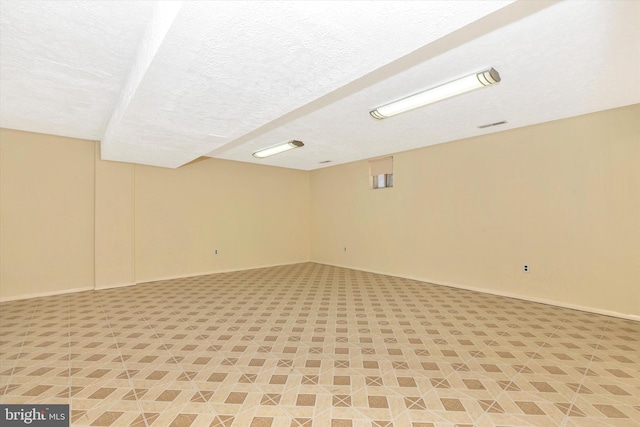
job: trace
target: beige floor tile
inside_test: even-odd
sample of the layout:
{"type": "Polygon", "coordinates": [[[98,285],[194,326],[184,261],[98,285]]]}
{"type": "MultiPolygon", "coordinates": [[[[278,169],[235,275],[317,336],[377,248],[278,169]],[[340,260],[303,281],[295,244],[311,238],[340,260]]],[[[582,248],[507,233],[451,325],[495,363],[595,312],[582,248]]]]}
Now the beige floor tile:
{"type": "Polygon", "coordinates": [[[640,323],[343,268],[308,263],[156,282],[133,287],[9,302],[0,305],[0,403],[72,403],[73,425],[236,426],[442,426],[446,425],[633,426],[640,424],[640,404],[636,403],[640,382],[640,323]]]}

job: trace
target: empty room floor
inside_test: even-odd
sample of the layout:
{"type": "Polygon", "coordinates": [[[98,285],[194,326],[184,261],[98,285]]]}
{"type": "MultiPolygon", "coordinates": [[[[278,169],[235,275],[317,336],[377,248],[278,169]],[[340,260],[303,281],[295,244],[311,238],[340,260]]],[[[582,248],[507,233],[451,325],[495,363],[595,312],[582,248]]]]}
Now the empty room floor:
{"type": "Polygon", "coordinates": [[[1,303],[0,403],[71,404],[72,426],[328,426],[406,427],[413,426],[640,426],[640,323],[632,321],[424,283],[412,280],[311,263],[298,264],[142,284],[136,286],[1,303]]]}

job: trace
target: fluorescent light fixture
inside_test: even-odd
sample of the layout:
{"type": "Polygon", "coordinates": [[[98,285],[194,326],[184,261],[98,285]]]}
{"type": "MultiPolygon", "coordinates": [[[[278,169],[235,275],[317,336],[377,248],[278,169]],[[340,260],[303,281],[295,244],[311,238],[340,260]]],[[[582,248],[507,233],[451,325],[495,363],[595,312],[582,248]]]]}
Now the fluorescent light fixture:
{"type": "Polygon", "coordinates": [[[464,77],[453,81],[396,101],[378,108],[369,113],[374,118],[380,120],[420,107],[448,98],[456,96],[464,93],[500,82],[501,80],[499,73],[495,69],[491,68],[490,69],[464,77]]]}
{"type": "Polygon", "coordinates": [[[287,151],[292,149],[304,146],[304,144],[300,141],[294,140],[282,143],[259,150],[253,153],[253,156],[257,158],[263,158],[267,157],[287,151]]]}

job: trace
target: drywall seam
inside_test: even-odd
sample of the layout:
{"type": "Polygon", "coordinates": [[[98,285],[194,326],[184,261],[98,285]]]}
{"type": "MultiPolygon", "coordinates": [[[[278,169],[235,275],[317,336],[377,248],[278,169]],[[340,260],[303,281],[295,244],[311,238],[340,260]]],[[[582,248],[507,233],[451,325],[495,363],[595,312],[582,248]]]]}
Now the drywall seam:
{"type": "Polygon", "coordinates": [[[94,165],[93,176],[94,181],[93,192],[93,207],[94,211],[93,220],[94,221],[93,232],[94,241],[93,248],[93,290],[98,289],[97,286],[98,281],[97,272],[98,270],[97,265],[98,261],[97,246],[97,224],[96,220],[97,208],[97,194],[98,190],[97,185],[98,183],[96,162],[97,164],[100,154],[100,150],[99,141],[94,141],[94,156],[93,161],[94,165]]]}
{"type": "MultiPolygon", "coordinates": [[[[3,266],[2,257],[1,253],[3,245],[2,232],[2,225],[0,222],[0,291],[3,285],[2,280],[2,274],[1,274],[3,266]]],[[[4,157],[2,149],[3,145],[0,140],[0,190],[2,187],[2,175],[3,177],[2,168],[2,160],[4,157]]],[[[0,191],[0,216],[3,211],[2,209],[3,199],[3,191],[0,191]]],[[[0,301],[2,301],[1,299],[0,297],[0,301]]]]}
{"type": "Polygon", "coordinates": [[[96,217],[97,207],[96,209],[97,199],[96,193],[97,185],[97,173],[96,156],[99,155],[99,141],[91,141],[95,143],[94,144],[94,153],[91,166],[93,169],[93,190],[92,194],[93,198],[93,209],[92,216],[93,240],[92,244],[93,248],[93,276],[93,289],[95,289],[97,281],[96,254],[96,245],[97,241],[96,236],[96,217]]]}
{"type": "Polygon", "coordinates": [[[526,295],[463,285],[435,280],[431,280],[413,276],[366,269],[339,264],[333,264],[311,260],[310,262],[342,268],[407,279],[425,283],[471,291],[521,300],[580,311],[630,320],[640,322],[640,315],[621,313],[613,311],[567,303],[555,300],[533,297],[526,295]]]}
{"type": "Polygon", "coordinates": [[[136,164],[133,164],[131,171],[131,184],[132,188],[131,195],[132,199],[131,218],[131,237],[130,235],[131,243],[131,280],[134,285],[136,282],[136,217],[136,179],[135,181],[136,173],[136,164]]]}
{"type": "Polygon", "coordinates": [[[94,284],[90,286],[76,288],[53,291],[47,292],[27,294],[13,296],[0,298],[0,302],[6,302],[27,299],[59,295],[81,292],[90,291],[95,290],[94,284]]]}

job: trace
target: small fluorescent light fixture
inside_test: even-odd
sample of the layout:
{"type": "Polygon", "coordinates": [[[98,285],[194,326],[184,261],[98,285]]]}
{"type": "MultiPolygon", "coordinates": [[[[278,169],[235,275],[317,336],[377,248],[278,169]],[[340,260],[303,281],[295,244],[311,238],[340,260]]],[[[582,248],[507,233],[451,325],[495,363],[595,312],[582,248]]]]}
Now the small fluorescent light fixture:
{"type": "Polygon", "coordinates": [[[292,140],[287,142],[268,147],[257,151],[252,154],[255,158],[263,158],[267,157],[287,151],[292,149],[297,148],[304,146],[304,144],[300,141],[292,140]]]}
{"type": "Polygon", "coordinates": [[[370,112],[371,117],[380,120],[420,107],[474,90],[500,82],[501,80],[499,73],[495,69],[491,68],[490,69],[470,75],[399,100],[378,108],[370,112]]]}

